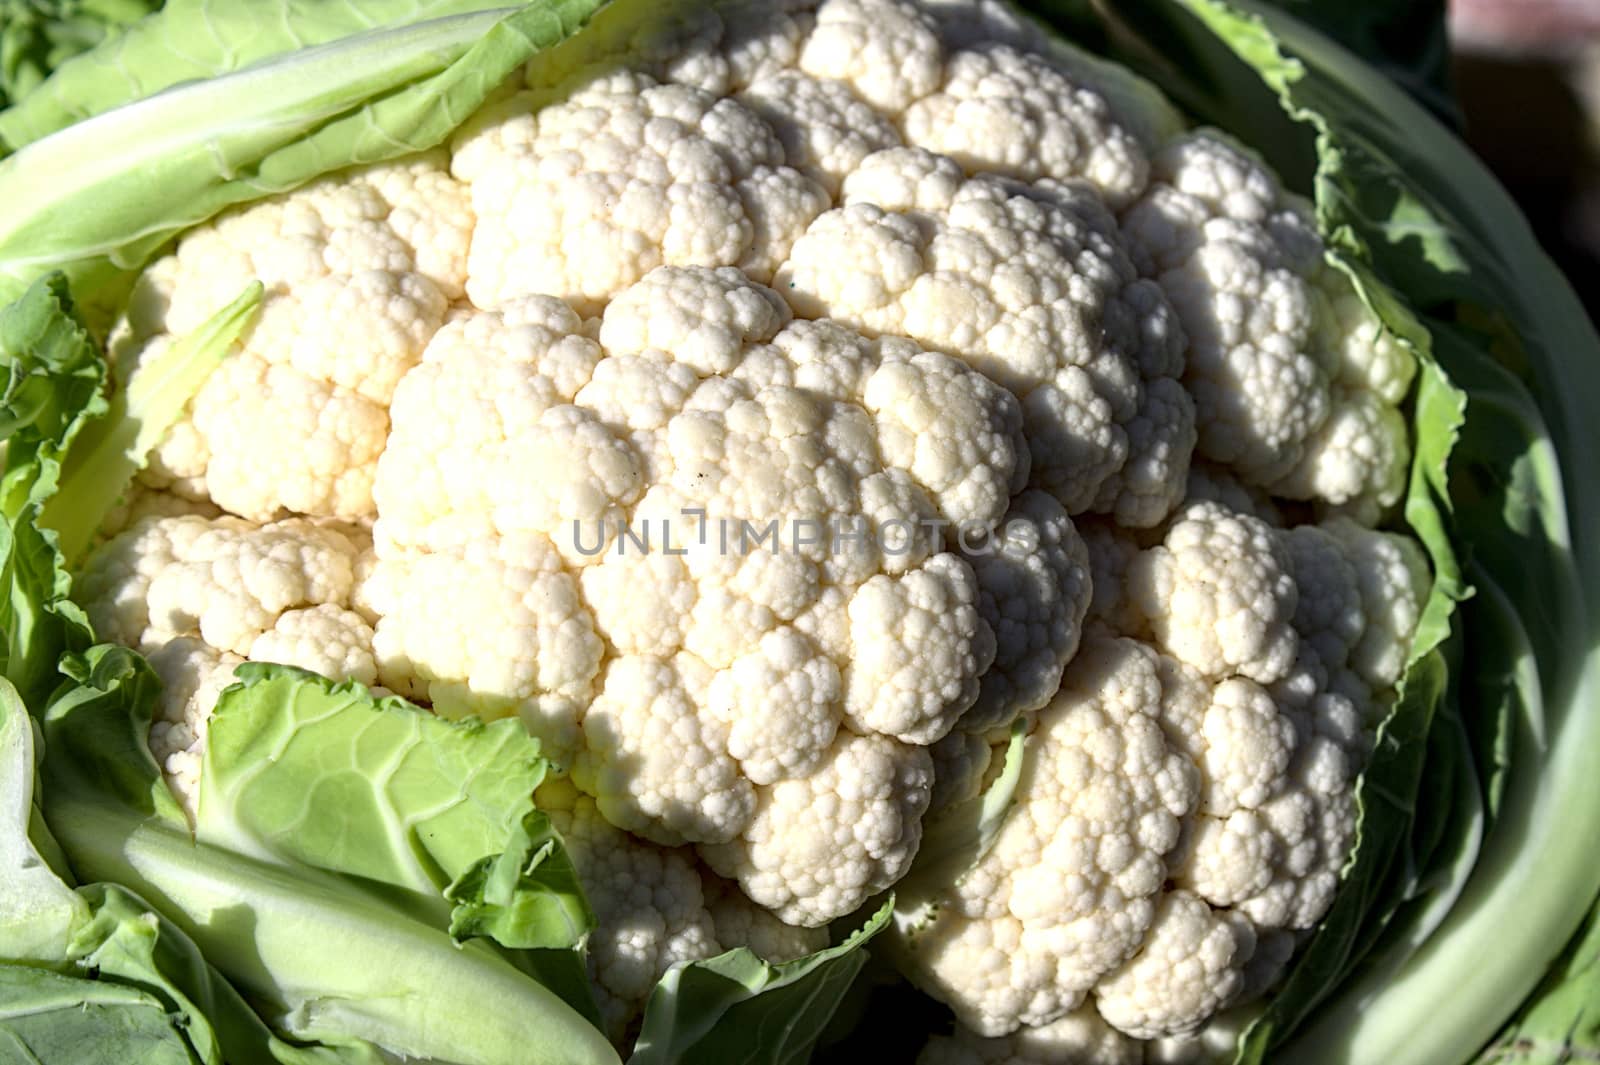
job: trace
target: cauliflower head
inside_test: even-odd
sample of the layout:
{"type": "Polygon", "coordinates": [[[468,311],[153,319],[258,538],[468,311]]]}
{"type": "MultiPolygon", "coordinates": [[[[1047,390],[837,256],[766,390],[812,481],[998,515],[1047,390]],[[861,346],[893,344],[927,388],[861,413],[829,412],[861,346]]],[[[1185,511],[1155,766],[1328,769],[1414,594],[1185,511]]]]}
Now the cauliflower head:
{"type": "Polygon", "coordinates": [[[1250,153],[1212,131],[1186,131],[1096,64],[1046,40],[994,0],[719,0],[644,16],[624,3],[527,68],[437,151],[328,176],[201,224],[141,276],[112,338],[115,358],[134,366],[180,339],[252,279],[266,286],[261,311],[153,454],[77,580],[98,634],[147,652],[167,686],[150,741],[180,800],[192,799],[211,706],[241,661],[279,661],[394,691],[445,717],[518,718],[564,775],[539,796],[568,840],[601,920],[589,957],[610,1035],[622,1040],[666,967],[743,943],[774,959],[815,950],[825,926],[901,880],[917,855],[926,813],[976,795],[999,769],[992,749],[1019,718],[1030,732],[1018,806],[987,855],[901,935],[907,970],[967,1026],[923,1055],[928,1061],[1135,1060],[1148,1047],[1179,1046],[1214,1015],[1267,989],[1330,902],[1353,837],[1353,785],[1398,679],[1429,576],[1415,544],[1377,528],[1394,509],[1410,458],[1401,407],[1414,369],[1318,236],[1307,209],[1250,153]]]}

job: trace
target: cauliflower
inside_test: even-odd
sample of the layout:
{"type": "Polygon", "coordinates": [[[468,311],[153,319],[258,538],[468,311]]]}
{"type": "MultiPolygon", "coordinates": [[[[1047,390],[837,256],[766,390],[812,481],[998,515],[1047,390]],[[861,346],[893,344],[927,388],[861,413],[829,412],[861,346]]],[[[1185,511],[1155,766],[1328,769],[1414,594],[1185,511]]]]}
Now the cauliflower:
{"type": "Polygon", "coordinates": [[[656,847],[610,825],[592,800],[562,778],[552,778],[538,788],[535,798],[563,839],[597,919],[597,928],[588,941],[588,967],[608,1037],[620,1047],[630,1046],[645,1005],[660,978],[674,964],[713,956],[736,947],[747,947],[766,961],[777,963],[806,955],[827,946],[826,930],[788,926],[699,865],[687,851],[656,847]]]}
{"type": "Polygon", "coordinates": [[[98,635],[145,651],[166,685],[150,742],[179,798],[192,800],[210,707],[241,661],[280,661],[398,693],[441,716],[518,719],[561,773],[537,796],[566,840],[600,921],[587,955],[610,1038],[626,1043],[652,986],[670,966],[744,943],[773,960],[817,950],[826,926],[902,880],[918,855],[926,813],[974,798],[1000,771],[994,747],[1018,719],[1029,732],[1017,804],[982,860],[895,933],[908,976],[951,1006],[964,1028],[929,1045],[923,1061],[1137,1060],[1198,1045],[1212,1017],[1267,990],[1331,902],[1355,829],[1354,787],[1401,672],[1430,578],[1418,546],[1379,527],[1401,497],[1410,452],[1402,414],[1414,366],[1322,243],[1306,207],[1247,151],[1212,130],[1178,132],[1096,64],[1049,44],[994,0],[721,0],[642,19],[602,13],[589,32],[530,65],[434,152],[345,171],[228,211],[187,233],[140,277],[112,337],[115,358],[133,368],[163,352],[252,279],[266,285],[260,313],[163,439],[76,580],[98,635]]]}
{"type": "Polygon", "coordinates": [[[1099,525],[1085,529],[1097,594],[1087,635],[1052,702],[1036,715],[1015,809],[980,862],[896,931],[908,974],[951,1006],[964,1026],[988,1039],[1040,1030],[1092,1005],[1104,1022],[1136,1040],[1183,1041],[1221,1010],[1269,990],[1288,962],[1296,942],[1330,907],[1355,832],[1354,785],[1399,672],[1370,670],[1358,650],[1375,628],[1403,647],[1417,622],[1429,578],[1410,540],[1335,517],[1323,525],[1277,526],[1207,499],[1195,499],[1177,510],[1160,540],[1148,545],[1099,525]],[[1120,591],[1100,593],[1101,579],[1120,591]]]}

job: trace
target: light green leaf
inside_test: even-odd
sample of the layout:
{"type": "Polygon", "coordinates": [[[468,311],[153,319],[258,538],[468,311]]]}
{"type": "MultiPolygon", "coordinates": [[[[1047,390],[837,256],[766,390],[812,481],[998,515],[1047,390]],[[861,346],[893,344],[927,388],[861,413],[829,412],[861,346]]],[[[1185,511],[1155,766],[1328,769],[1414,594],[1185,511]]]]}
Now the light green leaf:
{"type": "Polygon", "coordinates": [[[0,1059],[18,1065],[193,1065],[194,1059],[183,1036],[182,1018],[171,1014],[163,1000],[136,987],[82,978],[31,967],[0,963],[0,1059]]]}
{"type": "MultiPolygon", "coordinates": [[[[144,660],[124,648],[100,646],[66,663],[74,684],[63,686],[46,710],[43,807],[48,824],[82,876],[124,885],[192,938],[206,960],[248,995],[270,1025],[297,1040],[358,1058],[379,1046],[391,1055],[503,1065],[581,1065],[616,1062],[616,1053],[586,1016],[481,939],[457,946],[435,912],[413,906],[412,888],[329,871],[286,856],[297,846],[274,834],[301,795],[275,796],[255,777],[213,752],[207,767],[270,809],[242,815],[228,843],[256,844],[252,854],[217,845],[221,824],[209,825],[197,843],[173,805],[147,749],[141,749],[156,681],[144,660]]],[[[320,752],[259,721],[250,729],[252,702],[266,715],[310,708],[301,724],[325,726],[323,741],[359,746],[369,741],[396,757],[390,781],[404,795],[410,781],[438,772],[424,763],[436,753],[444,766],[464,764],[447,743],[388,746],[390,713],[425,716],[396,700],[381,705],[325,680],[280,667],[258,667],[219,709],[213,742],[224,750],[266,756],[255,744],[284,746],[280,756],[297,766],[277,780],[287,786],[320,757],[331,778],[351,777],[353,751],[320,752]],[[309,689],[303,703],[291,689],[309,689]]],[[[376,816],[391,830],[401,821],[372,808],[372,782],[346,780],[347,785],[318,790],[320,827],[376,816]]],[[[436,796],[432,814],[414,820],[470,834],[474,815],[460,810],[501,783],[487,776],[482,790],[455,783],[436,796]]],[[[372,848],[363,837],[345,868],[405,870],[404,838],[372,848]]],[[[471,851],[447,840],[435,840],[412,860],[414,870],[471,851]]],[[[309,836],[298,853],[341,852],[334,834],[307,821],[309,836]]],[[[489,729],[445,725],[472,740],[491,734],[489,729]]]]}
{"type": "Polygon", "coordinates": [[[257,281],[191,333],[150,355],[112,392],[107,412],[89,423],[67,453],[56,494],[43,504],[37,523],[57,533],[61,553],[70,565],[83,553],[113,505],[122,497],[133,478],[251,321],[261,302],[264,287],[257,281]]]}
{"type": "Polygon", "coordinates": [[[482,934],[512,948],[569,948],[581,942],[595,920],[562,843],[533,804],[533,794],[548,766],[518,720],[448,722],[396,698],[377,699],[357,683],[340,684],[294,668],[247,663],[240,671],[242,683],[225,691],[211,720],[196,822],[196,839],[245,853],[356,877],[406,893],[406,907],[430,914],[459,938],[482,934]]]}
{"type": "MultiPolygon", "coordinates": [[[[73,890],[41,856],[43,840],[55,848],[35,805],[35,724],[8,683],[0,679],[0,887],[0,1050],[31,1062],[201,1062],[205,1065],[331,1065],[334,1061],[365,1065],[363,1056],[297,1048],[278,1041],[232,987],[202,957],[191,939],[120,886],[97,884],[73,890]]],[[[125,768],[108,776],[110,781],[129,779],[125,768]]]]}
{"type": "Polygon", "coordinates": [[[923,838],[910,870],[896,887],[897,903],[893,920],[908,931],[919,927],[932,917],[934,900],[949,889],[991,849],[1015,801],[1026,758],[1028,720],[1025,716],[1012,722],[1000,773],[978,794],[929,815],[924,821],[923,838]]]}
{"type": "Polygon", "coordinates": [[[21,99],[63,63],[124,31],[125,27],[160,6],[159,0],[3,0],[0,4],[0,109],[21,99]]]}
{"type": "MultiPolygon", "coordinates": [[[[135,896],[117,885],[96,884],[80,889],[93,915],[78,931],[69,950],[77,969],[94,974],[95,981],[140,988],[161,1003],[195,1058],[209,1065],[379,1065],[382,1060],[367,1048],[296,1047],[277,1039],[232,986],[206,962],[193,940],[135,896]]],[[[103,1049],[109,1054],[122,1048],[113,1037],[103,1049]]]]}
{"type": "Polygon", "coordinates": [[[559,949],[580,945],[595,925],[595,915],[587,903],[577,871],[547,816],[535,810],[526,814],[501,853],[483,858],[458,875],[443,893],[453,904],[449,933],[458,940],[482,936],[510,948],[559,949]]]}
{"type": "MultiPolygon", "coordinates": [[[[518,6],[513,2],[486,3],[482,0],[285,0],[275,3],[217,3],[213,0],[173,0],[165,5],[145,4],[163,9],[162,17],[131,26],[112,40],[57,64],[53,75],[39,89],[0,116],[0,141],[15,150],[79,122],[177,85],[226,74],[296,50],[327,44],[351,35],[457,15],[518,6]]],[[[142,4],[145,0],[112,0],[142,4]]]]}
{"type": "Polygon", "coordinates": [[[10,683],[0,678],[0,960],[50,963],[64,958],[71,930],[87,917],[87,907],[49,865],[35,840],[43,831],[35,810],[36,749],[35,724],[10,683]]]}
{"type": "Polygon", "coordinates": [[[891,896],[855,931],[837,945],[796,960],[772,966],[746,948],[735,949],[711,959],[676,966],[663,977],[650,997],[630,1065],[696,1065],[708,1062],[738,1062],[742,1065],[798,1065],[809,1060],[819,1036],[867,959],[864,946],[888,925],[895,903],[891,896]]]}
{"type": "Polygon", "coordinates": [[[1478,1059],[1479,1065],[1575,1065],[1600,1059],[1600,906],[1591,912],[1583,929],[1515,1020],[1478,1059]]]}

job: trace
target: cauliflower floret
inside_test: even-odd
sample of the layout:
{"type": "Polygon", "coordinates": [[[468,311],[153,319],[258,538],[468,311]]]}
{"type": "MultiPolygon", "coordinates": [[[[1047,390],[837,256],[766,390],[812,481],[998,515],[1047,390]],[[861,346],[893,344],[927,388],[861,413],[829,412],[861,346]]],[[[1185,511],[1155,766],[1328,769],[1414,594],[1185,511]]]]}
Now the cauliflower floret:
{"type": "Polygon", "coordinates": [[[1197,461],[1191,465],[1184,492],[1184,507],[1199,502],[1213,502],[1221,505],[1227,510],[1251,515],[1277,528],[1285,524],[1281,512],[1268,494],[1257,486],[1245,484],[1226,468],[1197,461]]]}
{"type": "Polygon", "coordinates": [[[163,686],[149,734],[150,749],[178,803],[193,817],[198,799],[200,775],[210,716],[223,690],[234,682],[234,671],[245,659],[229,652],[219,652],[198,638],[185,636],[174,638],[152,652],[148,660],[163,686]]]}
{"type": "Polygon", "coordinates": [[[252,642],[249,653],[250,660],[292,665],[332,678],[353,680],[368,686],[375,684],[377,673],[373,650],[374,636],[372,628],[360,614],[340,606],[324,603],[307,609],[291,610],[280,615],[273,627],[252,642]]]}
{"type": "Polygon", "coordinates": [[[1092,596],[1084,621],[1085,628],[1109,636],[1122,635],[1141,638],[1147,635],[1146,624],[1133,594],[1129,574],[1141,551],[1141,544],[1127,531],[1105,520],[1085,520],[1077,526],[1084,542],[1091,575],[1092,596]]]}
{"type": "Polygon", "coordinates": [[[1188,509],[1168,531],[1162,544],[1140,555],[1129,567],[1128,578],[1137,605],[1161,648],[1209,677],[1220,678],[1237,673],[1266,684],[1288,675],[1297,647],[1292,622],[1297,605],[1297,592],[1286,553],[1270,527],[1254,517],[1230,512],[1215,504],[1199,504],[1188,509]]]}
{"type": "Polygon", "coordinates": [[[767,910],[753,903],[733,885],[707,871],[703,871],[703,885],[707,907],[713,919],[717,939],[724,949],[745,947],[767,962],[777,964],[799,958],[827,948],[830,942],[827,928],[810,928],[786,924],[767,910]]]}
{"type": "Polygon", "coordinates": [[[921,818],[928,805],[933,781],[932,761],[925,748],[908,746],[886,736],[839,735],[820,767],[807,777],[783,781],[759,790],[754,816],[744,835],[728,843],[700,845],[700,854],[718,874],[738,881],[745,894],[789,924],[815,927],[852,910],[899,879],[909,866],[921,839],[921,818]]]}
{"type": "Polygon", "coordinates": [[[886,360],[864,383],[862,404],[875,416],[879,448],[886,462],[907,472],[927,493],[942,517],[953,524],[982,530],[999,522],[1013,494],[1026,483],[1030,457],[1022,430],[1021,411],[1010,396],[986,378],[943,356],[922,352],[911,358],[886,360]]]}
{"type": "Polygon", "coordinates": [[[467,288],[475,305],[491,309],[517,297],[543,293],[565,297],[585,315],[599,310],[614,295],[659,265],[738,266],[756,280],[766,281],[809,221],[829,206],[825,189],[786,163],[783,145],[760,118],[731,98],[718,98],[686,85],[654,84],[645,75],[622,73],[596,80],[552,104],[529,92],[492,106],[455,135],[452,172],[469,185],[479,223],[473,232],[467,288]]]}
{"type": "Polygon", "coordinates": [[[1090,599],[1090,566],[1088,552],[1074,524],[1054,498],[1036,490],[1019,495],[995,534],[965,552],[980,585],[979,612],[995,634],[996,659],[982,677],[978,698],[963,716],[959,728],[978,733],[1006,725],[1014,716],[1041,708],[1058,689],[1062,671],[1077,649],[1090,599]]]}
{"type": "MultiPolygon", "coordinates": [[[[1225,1007],[1262,993],[1281,975],[1297,939],[1327,913],[1354,840],[1355,782],[1370,745],[1370,727],[1388,701],[1426,589],[1427,573],[1412,542],[1335,517],[1324,525],[1280,529],[1214,501],[1187,503],[1154,547],[1103,522],[1085,522],[1082,531],[1097,589],[1084,646],[1066,670],[1060,694],[1038,716],[1015,809],[992,850],[925,917],[898,932],[912,977],[951,1004],[961,1022],[990,1037],[1050,1022],[1092,995],[1101,1017],[1133,1038],[1158,1041],[1181,1058],[1191,1032],[1225,1007]],[[1150,819],[1136,798],[1119,797],[1115,806],[1087,772],[1138,736],[1131,723],[1147,723],[1160,733],[1168,768],[1141,772],[1149,802],[1166,794],[1165,818],[1150,819]],[[1071,938],[1059,927],[1095,884],[1117,920],[1101,915],[1092,936],[1071,938]],[[1067,722],[1092,721],[1121,707],[1120,747],[1101,739],[1067,742],[1067,722]],[[1386,630],[1381,663],[1361,663],[1360,647],[1373,626],[1386,630]],[[1156,838],[1132,836],[1101,811],[1123,809],[1144,831],[1165,824],[1156,838]],[[1103,636],[1143,630],[1175,658],[1132,640],[1103,636]],[[1074,805],[1092,801],[1095,815],[1072,816],[1074,805]]],[[[947,740],[937,749],[946,794],[969,797],[983,749],[947,740]]]]}
{"type": "Polygon", "coordinates": [[[1356,574],[1366,626],[1351,650],[1351,666],[1364,682],[1378,689],[1391,688],[1398,680],[1405,664],[1411,634],[1416,630],[1431,582],[1427,563],[1418,543],[1406,537],[1366,528],[1347,518],[1335,517],[1323,527],[1340,541],[1356,574]]]}
{"type": "Polygon", "coordinates": [[[1094,184],[1111,207],[1122,207],[1143,191],[1150,168],[1139,140],[1112,114],[1105,97],[1076,81],[1044,57],[1021,52],[1004,45],[988,44],[953,53],[945,65],[943,85],[907,108],[901,120],[908,143],[954,158],[970,173],[992,173],[1025,180],[1082,178],[1094,184]]]}
{"type": "Polygon", "coordinates": [[[708,692],[710,713],[728,725],[727,750],[739,763],[744,776],[756,784],[769,784],[784,778],[807,775],[818,766],[837,732],[839,721],[835,709],[843,695],[839,668],[799,631],[787,628],[767,633],[754,651],[742,656],[714,677],[708,692]]]}
{"type": "Polygon", "coordinates": [[[709,957],[719,952],[715,926],[702,898],[701,879],[690,854],[658,848],[634,839],[605,821],[592,801],[561,779],[550,779],[536,791],[536,801],[561,836],[596,916],[596,929],[587,940],[587,962],[608,1038],[623,1043],[658,980],[674,964],[709,957]]]}
{"type": "Polygon", "coordinates": [[[766,121],[782,142],[788,164],[806,174],[827,190],[830,196],[836,196],[841,182],[872,152],[899,145],[901,139],[893,123],[852,94],[846,85],[838,81],[818,79],[794,70],[782,70],[749,86],[738,98],[766,121]]]}
{"type": "Polygon", "coordinates": [[[698,712],[706,703],[713,674],[703,661],[685,652],[670,660],[640,657],[621,657],[608,664],[598,692],[583,718],[584,749],[574,767],[574,781],[595,797],[609,822],[669,846],[687,839],[723,843],[739,835],[750,823],[757,803],[754,788],[729,752],[730,726],[724,716],[698,712]]]}
{"type": "Polygon", "coordinates": [[[1245,151],[1212,132],[1177,137],[1154,157],[1155,184],[1123,217],[1124,232],[1142,274],[1160,280],[1188,336],[1186,384],[1198,409],[1198,452],[1277,494],[1350,506],[1373,517],[1400,498],[1409,452],[1404,423],[1396,408],[1409,388],[1415,363],[1364,305],[1347,274],[1326,261],[1306,208],[1283,193],[1271,173],[1245,151]]]}
{"type": "Polygon", "coordinates": [[[995,655],[995,639],[977,608],[978,585],[969,566],[952,555],[938,555],[916,571],[898,577],[874,576],[850,600],[849,613],[853,658],[844,668],[846,686],[844,711],[852,725],[865,732],[883,733],[910,743],[929,744],[946,735],[978,695],[979,681],[995,655]]]}
{"type": "Polygon", "coordinates": [[[600,348],[581,332],[581,323],[566,305],[548,298],[530,298],[493,312],[459,318],[440,331],[424,353],[422,362],[397,388],[391,415],[393,421],[374,490],[380,513],[380,541],[395,548],[448,551],[492,535],[543,534],[570,561],[581,562],[599,552],[586,550],[580,533],[595,536],[620,523],[643,489],[643,476],[636,452],[593,412],[570,403],[601,362],[600,348]],[[540,470],[540,477],[519,475],[524,470],[540,470]]]}
{"type": "Polygon", "coordinates": [[[542,743],[549,756],[565,764],[577,751],[579,712],[592,698],[604,648],[583,605],[575,578],[564,569],[553,545],[538,533],[472,541],[455,550],[428,552],[392,548],[380,536],[376,563],[362,588],[366,603],[379,616],[373,643],[379,677],[384,686],[429,703],[438,714],[453,718],[474,715],[490,719],[516,715],[542,743]]]}
{"type": "Polygon", "coordinates": [[[233,211],[185,236],[174,253],[142,274],[111,346],[116,359],[135,365],[201,324],[256,279],[267,287],[258,318],[238,341],[239,351],[215,371],[153,454],[142,480],[261,522],[289,512],[354,519],[371,515],[374,468],[388,428],[386,409],[398,380],[416,361],[466,282],[465,250],[473,224],[464,189],[447,175],[440,154],[322,179],[302,189],[233,211]]]}
{"type": "Polygon", "coordinates": [[[1191,1031],[1237,995],[1243,983],[1241,971],[1255,948],[1254,934],[1247,921],[1218,914],[1196,897],[1180,890],[1163,895],[1145,945],[1137,955],[1097,985],[1095,999],[1099,1014],[1123,1033],[1145,1039],[1191,1031]]]}
{"type": "Polygon", "coordinates": [[[1196,769],[1169,741],[1158,717],[1165,696],[1158,655],[1135,641],[1089,639],[1066,672],[1061,691],[1039,715],[1018,789],[1018,802],[989,851],[970,872],[936,898],[933,916],[921,927],[900,935],[915,980],[952,1005],[959,1020],[981,1034],[994,1036],[1055,1021],[1076,1009],[1093,987],[1139,951],[1154,920],[1167,872],[1163,858],[1179,841],[1180,824],[1198,799],[1196,769]]]}
{"type": "Polygon", "coordinates": [[[987,736],[978,733],[955,730],[928,748],[933,761],[935,780],[929,807],[930,812],[936,812],[954,804],[973,798],[980,794],[998,754],[987,736]]]}
{"type": "Polygon", "coordinates": [[[1182,371],[1181,334],[1160,290],[1138,278],[1122,246],[1115,220],[1089,187],[1043,180],[1029,185],[984,174],[969,178],[955,161],[921,149],[893,148],[870,155],[842,182],[840,207],[816,219],[797,242],[776,283],[800,315],[847,321],[873,332],[906,336],[926,347],[960,357],[1019,396],[1034,483],[1057,497],[1071,514],[1101,508],[1134,522],[1154,524],[1178,500],[1193,444],[1193,410],[1186,391],[1164,382],[1182,371]]]}
{"type": "Polygon", "coordinates": [[[859,97],[880,112],[896,116],[916,100],[936,90],[943,70],[943,52],[933,21],[914,4],[893,0],[830,0],[817,11],[816,24],[801,51],[798,67],[814,77],[842,81],[859,97]]]}
{"type": "Polygon", "coordinates": [[[631,1047],[647,1001],[661,978],[674,965],[710,958],[735,947],[747,947],[767,962],[778,963],[811,954],[828,946],[827,930],[793,927],[751,903],[729,885],[701,867],[691,851],[666,849],[635,838],[605,820],[593,799],[577,790],[566,777],[548,777],[535,793],[536,803],[560,834],[596,916],[596,927],[587,940],[587,965],[608,1038],[619,1047],[631,1047]]]}
{"type": "Polygon", "coordinates": [[[77,579],[77,591],[99,636],[149,652],[180,635],[198,635],[215,649],[248,656],[256,639],[271,628],[286,610],[323,604],[345,605],[352,592],[359,545],[338,529],[297,518],[260,526],[232,517],[210,520],[196,516],[146,518],[94,551],[77,579]]]}

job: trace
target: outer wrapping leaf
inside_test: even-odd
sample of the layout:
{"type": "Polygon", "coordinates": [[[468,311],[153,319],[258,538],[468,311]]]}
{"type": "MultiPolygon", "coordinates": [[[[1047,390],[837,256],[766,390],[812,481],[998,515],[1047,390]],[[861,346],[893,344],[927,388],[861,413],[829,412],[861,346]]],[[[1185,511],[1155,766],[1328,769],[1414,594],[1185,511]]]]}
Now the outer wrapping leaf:
{"type": "MultiPolygon", "coordinates": [[[[193,839],[174,805],[143,742],[156,680],[144,660],[124,648],[103,646],[70,663],[74,683],[63,686],[44,714],[43,812],[81,876],[118,883],[140,896],[189,936],[213,965],[250,996],[269,1024],[305,1043],[324,1043],[330,1052],[360,1057],[379,1045],[393,1055],[497,1065],[598,1065],[617,1061],[615,1053],[585,1015],[482,941],[456,946],[439,921],[399,903],[394,888],[275,857],[254,856],[193,839]]],[[[341,711],[372,719],[383,710],[345,700],[341,711]]],[[[442,809],[461,799],[459,789],[438,797],[442,809]]],[[[290,681],[289,671],[268,669],[263,679],[290,681]]],[[[324,812],[334,822],[341,814],[335,805],[324,812]]],[[[321,680],[307,683],[320,690],[334,686],[321,680]]]]}
{"type": "Polygon", "coordinates": [[[35,724],[8,683],[0,679],[0,884],[6,889],[0,895],[0,1052],[8,1060],[77,1064],[81,1062],[202,1062],[206,1065],[356,1063],[360,1057],[294,1048],[277,1040],[222,976],[208,965],[190,939],[123,888],[97,884],[74,891],[42,857],[40,840],[55,848],[34,808],[35,724]]]}
{"type": "Polygon", "coordinates": [[[1445,0],[1409,0],[1403,4],[1387,0],[1275,0],[1279,4],[1368,61],[1447,122],[1459,128],[1463,120],[1450,90],[1450,43],[1447,28],[1447,5],[1445,0]]]}
{"type": "Polygon", "coordinates": [[[1483,1065],[1567,1065],[1600,1059],[1600,906],[1591,913],[1583,930],[1517,1018],[1478,1060],[1483,1065]]]}
{"type": "Polygon", "coordinates": [[[896,888],[902,914],[907,916],[973,867],[991,849],[1015,801],[1027,752],[1027,720],[1019,717],[1011,726],[1000,772],[981,793],[926,817],[922,840],[911,868],[896,888]]]}
{"type": "Polygon", "coordinates": [[[57,533],[61,554],[69,564],[78,559],[149,456],[250,323],[262,299],[263,286],[257,281],[196,329],[145,361],[112,391],[106,413],[88,423],[65,456],[59,489],[40,509],[36,524],[57,533]]]}
{"type": "MultiPolygon", "coordinates": [[[[365,1048],[301,1048],[279,1041],[232,987],[206,961],[193,941],[131,893],[114,885],[92,885],[80,890],[92,909],[92,917],[78,932],[69,950],[76,966],[94,974],[98,984],[111,980],[143,990],[158,1001],[194,1056],[208,1065],[334,1065],[378,1065],[380,1059],[365,1048]]],[[[108,1055],[119,1048],[113,1038],[104,1047],[108,1055]]]]}
{"type": "Polygon", "coordinates": [[[358,33],[515,4],[506,1],[494,6],[479,0],[293,0],[279,3],[218,4],[213,0],[174,0],[164,5],[138,0],[112,0],[164,11],[163,17],[130,27],[112,40],[44,68],[55,73],[39,89],[0,115],[0,141],[15,150],[75,123],[182,83],[213,77],[292,51],[324,44],[358,33]]]}
{"type": "Polygon", "coordinates": [[[888,925],[895,901],[891,897],[858,929],[838,945],[794,961],[771,965],[743,947],[707,960],[676,966],[661,980],[647,1004],[642,1030],[628,1065],[695,1065],[712,1062],[737,1062],[743,1065],[797,1065],[810,1059],[811,1052],[829,1019],[867,959],[863,946],[888,925]]]}
{"type": "Polygon", "coordinates": [[[532,949],[562,949],[580,944],[595,925],[595,917],[588,904],[575,867],[546,815],[535,810],[525,815],[500,854],[482,858],[456,877],[444,893],[455,905],[451,913],[450,934],[459,940],[484,936],[506,947],[532,949]]]}
{"type": "Polygon", "coordinates": [[[532,793],[546,771],[537,746],[516,720],[454,724],[422,712],[398,698],[375,699],[358,683],[339,684],[295,668],[251,663],[240,669],[242,683],[225,691],[212,718],[202,774],[196,826],[197,839],[287,862],[296,862],[389,885],[416,895],[414,902],[448,912],[440,893],[457,877],[484,857],[496,856],[533,806],[532,793]]]}

